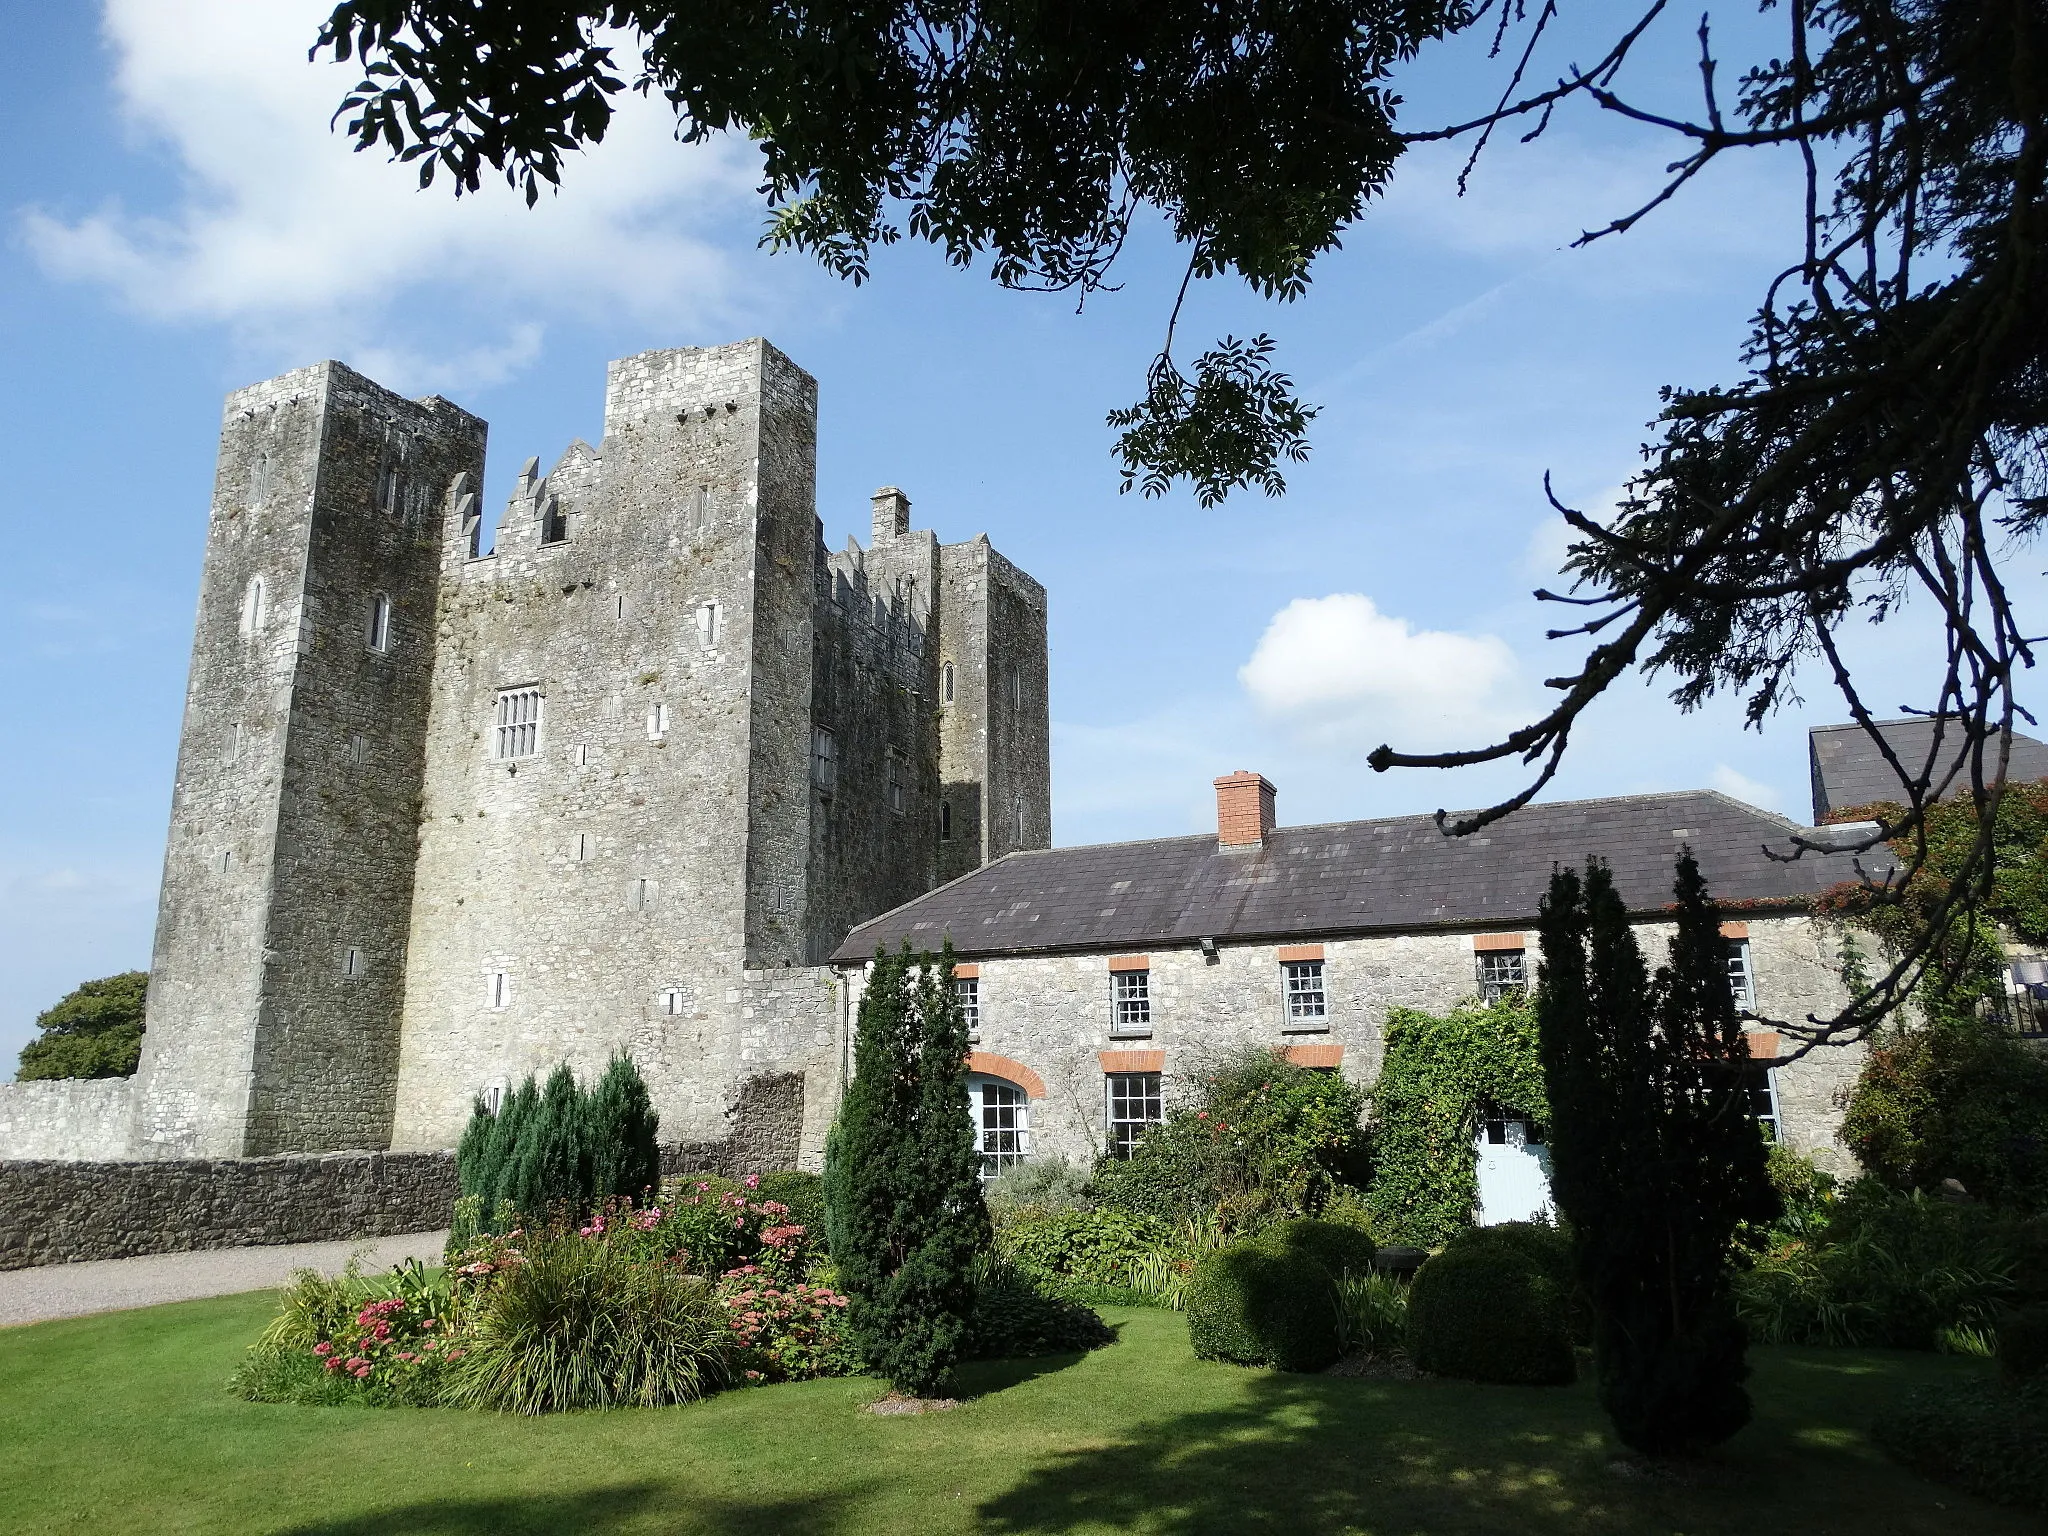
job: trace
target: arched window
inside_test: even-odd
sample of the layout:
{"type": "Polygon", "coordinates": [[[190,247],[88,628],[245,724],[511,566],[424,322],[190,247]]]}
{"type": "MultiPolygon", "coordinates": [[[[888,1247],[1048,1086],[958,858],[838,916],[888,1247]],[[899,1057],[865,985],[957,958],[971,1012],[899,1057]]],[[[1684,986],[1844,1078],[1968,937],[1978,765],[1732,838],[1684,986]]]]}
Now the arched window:
{"type": "Polygon", "coordinates": [[[950,705],[955,701],[955,671],[953,663],[949,661],[942,665],[942,699],[945,704],[950,705]]]}
{"type": "Polygon", "coordinates": [[[982,1180],[991,1180],[1006,1168],[1027,1161],[1030,1151],[1029,1102],[1024,1088],[993,1076],[972,1073],[968,1079],[969,1106],[982,1163],[982,1180]]]}
{"type": "Polygon", "coordinates": [[[267,616],[266,587],[263,577],[258,576],[251,579],[246,589],[241,611],[240,628],[243,635],[253,635],[259,632],[265,624],[267,616]]]}
{"type": "Polygon", "coordinates": [[[371,652],[384,653],[390,649],[391,639],[391,600],[387,594],[378,593],[373,598],[370,608],[366,637],[368,648],[371,652]]]}

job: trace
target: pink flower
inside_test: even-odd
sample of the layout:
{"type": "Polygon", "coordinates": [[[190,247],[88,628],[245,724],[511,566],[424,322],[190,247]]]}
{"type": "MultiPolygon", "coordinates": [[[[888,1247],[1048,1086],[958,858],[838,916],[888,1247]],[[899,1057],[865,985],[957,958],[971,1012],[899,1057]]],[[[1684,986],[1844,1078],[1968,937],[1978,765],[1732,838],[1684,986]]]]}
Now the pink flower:
{"type": "Polygon", "coordinates": [[[334,1350],[333,1343],[322,1341],[314,1345],[313,1352],[316,1356],[324,1358],[332,1354],[334,1350]]]}
{"type": "Polygon", "coordinates": [[[758,1189],[760,1182],[759,1177],[754,1175],[747,1175],[743,1182],[748,1189],[758,1189]]]}
{"type": "Polygon", "coordinates": [[[366,1363],[357,1368],[353,1374],[359,1379],[366,1379],[371,1373],[371,1369],[368,1363],[366,1363]]]}
{"type": "Polygon", "coordinates": [[[327,1371],[332,1372],[341,1369],[343,1362],[339,1357],[325,1359],[324,1367],[327,1371]]]}

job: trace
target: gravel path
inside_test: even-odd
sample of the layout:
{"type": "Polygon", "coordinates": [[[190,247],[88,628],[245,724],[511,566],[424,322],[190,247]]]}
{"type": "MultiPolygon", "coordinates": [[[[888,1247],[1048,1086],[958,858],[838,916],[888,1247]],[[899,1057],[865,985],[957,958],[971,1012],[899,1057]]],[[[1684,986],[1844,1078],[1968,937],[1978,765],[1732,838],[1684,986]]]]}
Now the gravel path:
{"type": "Polygon", "coordinates": [[[430,1263],[439,1261],[448,1233],[444,1230],[352,1241],[254,1247],[157,1255],[0,1271],[0,1327],[283,1286],[296,1269],[311,1268],[338,1273],[352,1253],[361,1252],[366,1273],[392,1268],[411,1256],[430,1263]]]}

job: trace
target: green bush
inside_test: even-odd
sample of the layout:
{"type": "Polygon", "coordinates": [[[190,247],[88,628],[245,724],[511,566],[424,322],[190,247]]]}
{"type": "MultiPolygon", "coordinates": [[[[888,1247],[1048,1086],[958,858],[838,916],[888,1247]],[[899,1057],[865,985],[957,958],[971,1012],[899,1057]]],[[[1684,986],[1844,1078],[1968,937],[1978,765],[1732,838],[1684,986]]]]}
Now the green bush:
{"type": "Polygon", "coordinates": [[[1930,1477],[2004,1503],[2048,1514],[2048,1383],[2037,1382],[2017,1391],[1984,1384],[1916,1392],[1876,1422],[1876,1439],[1897,1460],[1930,1477]]]}
{"type": "Polygon", "coordinates": [[[1190,1340],[1197,1357],[1297,1371],[1318,1371],[1339,1357],[1344,1342],[1340,1334],[1338,1285],[1341,1275],[1369,1273],[1372,1254],[1371,1241],[1354,1229],[1308,1220],[1282,1223],[1257,1236],[1209,1253],[1197,1265],[1184,1293],[1190,1340]]]}
{"type": "Polygon", "coordinates": [[[36,1019],[41,1035],[20,1052],[17,1080],[89,1079],[132,1075],[137,1069],[143,1033],[148,976],[146,972],[136,971],[85,982],[36,1019]]]}
{"type": "Polygon", "coordinates": [[[1061,1158],[1031,1159],[1005,1168],[987,1187],[986,1196],[992,1212],[1028,1209],[1051,1211],[1086,1210],[1092,1208],[1088,1175],[1061,1158]]]}
{"type": "Polygon", "coordinates": [[[620,1246],[565,1236],[528,1237],[521,1262],[506,1270],[485,1293],[447,1394],[451,1403],[532,1415],[574,1409],[670,1405],[693,1401],[730,1383],[733,1371],[728,1326],[704,1282],[673,1265],[642,1262],[620,1246]]]}
{"type": "Polygon", "coordinates": [[[1120,1286],[1130,1284],[1133,1266],[1172,1244],[1173,1232],[1161,1221],[1112,1207],[1090,1211],[1029,1208],[1007,1213],[996,1229],[997,1250],[1019,1270],[1042,1279],[1093,1285],[1120,1286]]]}
{"type": "Polygon", "coordinates": [[[1375,1270],[1341,1275],[1335,1285],[1338,1317],[1339,1351],[1345,1357],[1362,1354],[1384,1356],[1406,1346],[1408,1284],[1395,1276],[1375,1270]]]}
{"type": "Polygon", "coordinates": [[[1566,1300],[1568,1330],[1574,1343],[1590,1343],[1592,1327],[1591,1312],[1580,1292],[1571,1237],[1562,1226],[1547,1221],[1503,1223],[1491,1226],[1469,1228],[1452,1239],[1444,1251],[1517,1259],[1535,1266],[1566,1300]]]}
{"type": "Polygon", "coordinates": [[[788,1208],[788,1222],[803,1227],[814,1248],[821,1253],[827,1251],[826,1218],[822,1179],[818,1174],[786,1169],[761,1175],[753,1197],[760,1202],[776,1202],[788,1208]]]}
{"type": "Polygon", "coordinates": [[[1090,1306],[1053,1293],[1030,1275],[996,1258],[987,1258],[977,1268],[975,1301],[969,1317],[966,1357],[981,1359],[1007,1359],[1084,1352],[1114,1341],[1114,1334],[1090,1306]]]}
{"type": "Polygon", "coordinates": [[[1507,1244],[1473,1244],[1460,1249],[1448,1248],[1421,1266],[1409,1290],[1408,1347],[1417,1367],[1431,1373],[1488,1383],[1541,1385],[1570,1383],[1576,1377],[1564,1295],[1554,1280],[1520,1250],[1507,1244]]]}
{"type": "Polygon", "coordinates": [[[500,1214],[531,1224],[561,1214],[580,1217],[603,1207],[610,1199],[643,1199],[659,1184],[658,1121],[642,1076],[628,1057],[615,1055],[596,1084],[588,1091],[579,1087],[566,1063],[557,1067],[542,1090],[531,1076],[492,1114],[478,1098],[456,1152],[460,1193],[475,1199],[474,1216],[489,1213],[492,1226],[501,1233],[508,1229],[500,1214]]]}
{"type": "Polygon", "coordinates": [[[1364,1095],[1339,1074],[1298,1067],[1273,1050],[1254,1048],[1226,1060],[1201,1078],[1197,1104],[1180,1108],[1138,1140],[1127,1159],[1105,1158],[1097,1164],[1089,1186],[1097,1202],[1170,1223],[1215,1216],[1232,1232],[1252,1232],[1281,1219],[1317,1214],[1339,1185],[1360,1175],[1366,1139],[1360,1125],[1364,1095]]]}
{"type": "Polygon", "coordinates": [[[2048,1376],[2048,1305],[2036,1304],[2009,1310],[2000,1317],[1996,1330],[1996,1352],[2002,1375],[2010,1386],[2048,1376]]]}

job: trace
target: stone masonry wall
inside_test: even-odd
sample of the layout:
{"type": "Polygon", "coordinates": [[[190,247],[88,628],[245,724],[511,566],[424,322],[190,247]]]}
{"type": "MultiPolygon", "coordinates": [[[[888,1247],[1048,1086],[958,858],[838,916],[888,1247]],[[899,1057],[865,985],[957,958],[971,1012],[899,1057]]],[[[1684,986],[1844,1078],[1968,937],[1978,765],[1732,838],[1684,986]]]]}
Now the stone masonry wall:
{"type": "Polygon", "coordinates": [[[129,1155],[134,1101],[134,1078],[43,1080],[0,1084],[0,1159],[115,1159],[129,1155]]]}
{"type": "MultiPolygon", "coordinates": [[[[1477,992],[1473,934],[1427,933],[1324,941],[1327,1028],[1292,1029],[1285,1020],[1281,964],[1274,944],[1220,944],[1212,962],[1193,946],[1149,952],[1152,1028],[1142,1036],[1113,1034],[1109,953],[979,957],[980,1025],[976,1050],[1017,1063],[1042,1080],[1044,1096],[1030,1104],[1033,1154],[1087,1164],[1101,1151],[1107,1134],[1103,1052],[1162,1051],[1169,1102],[1182,1081],[1244,1045],[1308,1047],[1361,1085],[1371,1086],[1383,1060],[1386,1016],[1397,1005],[1440,1013],[1477,992]]],[[[1759,1013],[1789,1019],[1832,1010],[1844,1001],[1828,945],[1804,916],[1750,917],[1748,923],[1759,1013]]],[[[1861,1048],[1836,1046],[1773,1072],[1784,1140],[1836,1169],[1846,1169],[1846,1154],[1834,1140],[1841,1114],[1839,1099],[1861,1066],[1861,1048]]],[[[1662,960],[1670,926],[1644,922],[1637,935],[1652,966],[1662,960]]],[[[861,973],[849,969],[850,1007],[856,1007],[861,973]]],[[[1525,948],[1533,969],[1537,939],[1532,926],[1525,948]]]]}
{"type": "Polygon", "coordinates": [[[349,1239],[434,1230],[448,1225],[456,1193],[455,1158],[449,1153],[394,1154],[357,1152],[248,1159],[97,1162],[0,1161],[0,1269],[205,1249],[349,1239]]]}

